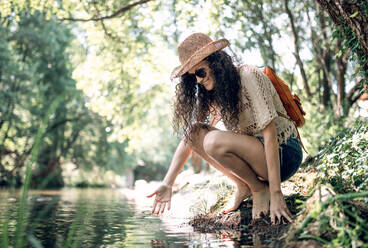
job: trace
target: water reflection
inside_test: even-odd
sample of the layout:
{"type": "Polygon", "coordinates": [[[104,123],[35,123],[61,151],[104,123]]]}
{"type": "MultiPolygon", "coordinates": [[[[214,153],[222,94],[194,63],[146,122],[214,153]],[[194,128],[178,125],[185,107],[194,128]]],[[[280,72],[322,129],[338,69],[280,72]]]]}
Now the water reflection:
{"type": "MultiPolygon", "coordinates": [[[[31,191],[28,198],[28,222],[25,230],[27,246],[31,246],[31,243],[37,242],[44,247],[133,247],[238,247],[239,242],[229,236],[198,233],[193,231],[191,227],[184,225],[177,225],[178,220],[166,223],[150,213],[149,209],[137,211],[134,205],[128,202],[118,190],[110,189],[66,189],[59,191],[31,191]]],[[[9,208],[9,239],[10,245],[14,245],[14,240],[17,212],[17,207],[19,203],[19,193],[10,194],[6,191],[0,191],[1,226],[5,221],[5,209],[9,208]]],[[[184,219],[179,221],[183,223],[184,219]]]]}

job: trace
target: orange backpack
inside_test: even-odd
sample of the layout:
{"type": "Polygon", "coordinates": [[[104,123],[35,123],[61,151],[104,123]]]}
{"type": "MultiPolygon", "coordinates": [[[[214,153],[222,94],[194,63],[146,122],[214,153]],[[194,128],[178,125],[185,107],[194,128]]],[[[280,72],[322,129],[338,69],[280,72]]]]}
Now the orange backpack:
{"type": "Polygon", "coordinates": [[[305,120],[304,115],[306,114],[303,109],[299,98],[296,94],[292,94],[289,88],[285,82],[280,78],[276,74],[272,68],[268,66],[261,69],[264,74],[266,74],[272,83],[278,94],[288,115],[288,117],[281,113],[277,113],[281,116],[287,118],[292,121],[293,121],[296,127],[301,127],[305,124],[305,120]]]}
{"type": "Polygon", "coordinates": [[[298,138],[305,152],[308,153],[305,148],[302,141],[297,127],[301,127],[305,124],[305,120],[304,115],[306,115],[301,105],[300,99],[296,94],[292,94],[289,88],[285,82],[280,78],[276,74],[272,68],[268,66],[261,68],[262,72],[269,78],[277,92],[286,111],[288,116],[286,116],[278,111],[278,115],[279,115],[292,121],[296,127],[298,138]]]}

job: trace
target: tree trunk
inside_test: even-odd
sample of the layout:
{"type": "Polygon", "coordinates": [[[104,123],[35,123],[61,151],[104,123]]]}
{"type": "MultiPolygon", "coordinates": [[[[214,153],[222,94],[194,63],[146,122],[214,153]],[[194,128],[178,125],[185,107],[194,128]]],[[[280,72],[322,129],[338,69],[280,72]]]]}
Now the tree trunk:
{"type": "Polygon", "coordinates": [[[44,163],[39,165],[39,168],[32,174],[31,187],[35,188],[39,188],[42,184],[42,188],[60,188],[64,186],[64,183],[62,175],[62,170],[60,166],[60,158],[49,157],[47,160],[43,160],[44,163]]]}
{"type": "Polygon", "coordinates": [[[330,88],[328,78],[329,78],[328,73],[326,76],[326,72],[327,71],[323,70],[323,75],[322,88],[323,86],[322,101],[323,106],[326,110],[326,108],[330,107],[330,88]]]}
{"type": "Polygon", "coordinates": [[[322,101],[321,89],[322,87],[321,71],[321,70],[319,67],[317,71],[318,73],[317,72],[318,78],[318,98],[320,104],[322,101]]]}
{"type": "Polygon", "coordinates": [[[303,62],[302,61],[300,57],[299,48],[299,42],[300,44],[299,36],[294,23],[294,17],[291,12],[288,6],[288,0],[284,0],[284,7],[290,21],[290,26],[292,31],[292,35],[294,43],[294,55],[296,60],[299,67],[303,82],[305,91],[309,98],[312,94],[309,87],[308,82],[304,68],[303,62]]]}
{"type": "MultiPolygon", "coordinates": [[[[334,23],[338,26],[342,26],[346,36],[346,41],[356,40],[357,44],[352,47],[354,51],[358,57],[363,58],[368,54],[368,14],[366,9],[368,8],[368,4],[366,0],[337,0],[333,1],[329,0],[316,0],[329,14],[334,23]],[[346,32],[348,31],[347,27],[351,29],[351,32],[346,32]]],[[[362,59],[362,62],[359,62],[361,66],[361,70],[366,80],[368,80],[368,59],[362,59]]]]}
{"type": "Polygon", "coordinates": [[[326,30],[327,30],[326,20],[323,12],[317,6],[316,11],[318,17],[320,30],[322,35],[322,39],[318,40],[319,44],[314,43],[316,55],[323,73],[322,82],[323,91],[322,96],[322,103],[325,109],[331,107],[331,102],[330,95],[331,97],[332,80],[330,76],[332,59],[331,44],[328,42],[329,40],[326,30]],[[325,49],[320,49],[321,45],[325,49]]]}
{"type": "Polygon", "coordinates": [[[267,55],[269,55],[269,59],[271,59],[271,62],[272,68],[275,68],[276,64],[276,53],[273,47],[272,42],[273,41],[272,34],[271,30],[273,30],[269,27],[269,23],[264,20],[266,20],[263,15],[263,5],[262,3],[261,9],[256,9],[260,11],[259,12],[260,19],[263,27],[263,32],[265,39],[266,42],[267,40],[267,44],[265,41],[264,43],[269,50],[270,54],[267,55]]]}
{"type": "Polygon", "coordinates": [[[337,25],[342,25],[345,23],[351,28],[355,35],[359,38],[361,46],[365,54],[368,54],[368,18],[367,14],[361,9],[361,5],[366,1],[356,0],[337,0],[333,1],[329,0],[316,0],[325,10],[327,10],[333,21],[337,25]]]}
{"type": "MultiPolygon", "coordinates": [[[[335,112],[338,117],[345,116],[343,115],[347,114],[346,109],[345,102],[346,104],[345,98],[346,94],[345,93],[345,76],[347,68],[347,59],[349,52],[348,52],[341,56],[337,57],[337,62],[338,76],[338,85],[337,100],[336,105],[335,112]]],[[[341,42],[339,39],[337,42],[337,47],[340,51],[341,49],[341,42]]]]}

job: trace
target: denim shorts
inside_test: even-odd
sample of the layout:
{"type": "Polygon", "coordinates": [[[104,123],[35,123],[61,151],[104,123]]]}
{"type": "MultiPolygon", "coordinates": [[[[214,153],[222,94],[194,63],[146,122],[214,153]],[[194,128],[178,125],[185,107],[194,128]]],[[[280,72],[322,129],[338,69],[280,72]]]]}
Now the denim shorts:
{"type": "MultiPolygon", "coordinates": [[[[297,138],[290,137],[285,144],[279,145],[279,149],[280,169],[281,181],[284,181],[288,179],[296,173],[301,164],[303,156],[302,148],[300,142],[297,138]]],[[[256,137],[262,144],[264,147],[264,141],[262,137],[256,137]]]]}

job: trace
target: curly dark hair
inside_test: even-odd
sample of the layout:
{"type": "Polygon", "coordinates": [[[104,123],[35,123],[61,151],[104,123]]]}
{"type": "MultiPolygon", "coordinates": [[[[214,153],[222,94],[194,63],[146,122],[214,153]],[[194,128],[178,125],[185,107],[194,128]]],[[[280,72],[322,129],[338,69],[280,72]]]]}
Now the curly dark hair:
{"type": "Polygon", "coordinates": [[[197,83],[195,75],[186,73],[180,77],[180,82],[176,87],[176,99],[174,105],[174,115],[173,122],[174,130],[178,133],[184,131],[185,141],[191,140],[189,134],[199,132],[198,124],[209,124],[209,115],[216,105],[219,110],[223,121],[226,127],[234,129],[237,127],[239,121],[238,116],[241,109],[241,99],[239,96],[239,91],[241,87],[240,76],[236,68],[230,55],[223,51],[217,51],[204,59],[207,61],[214,77],[214,87],[211,91],[207,91],[203,85],[197,83]]]}

